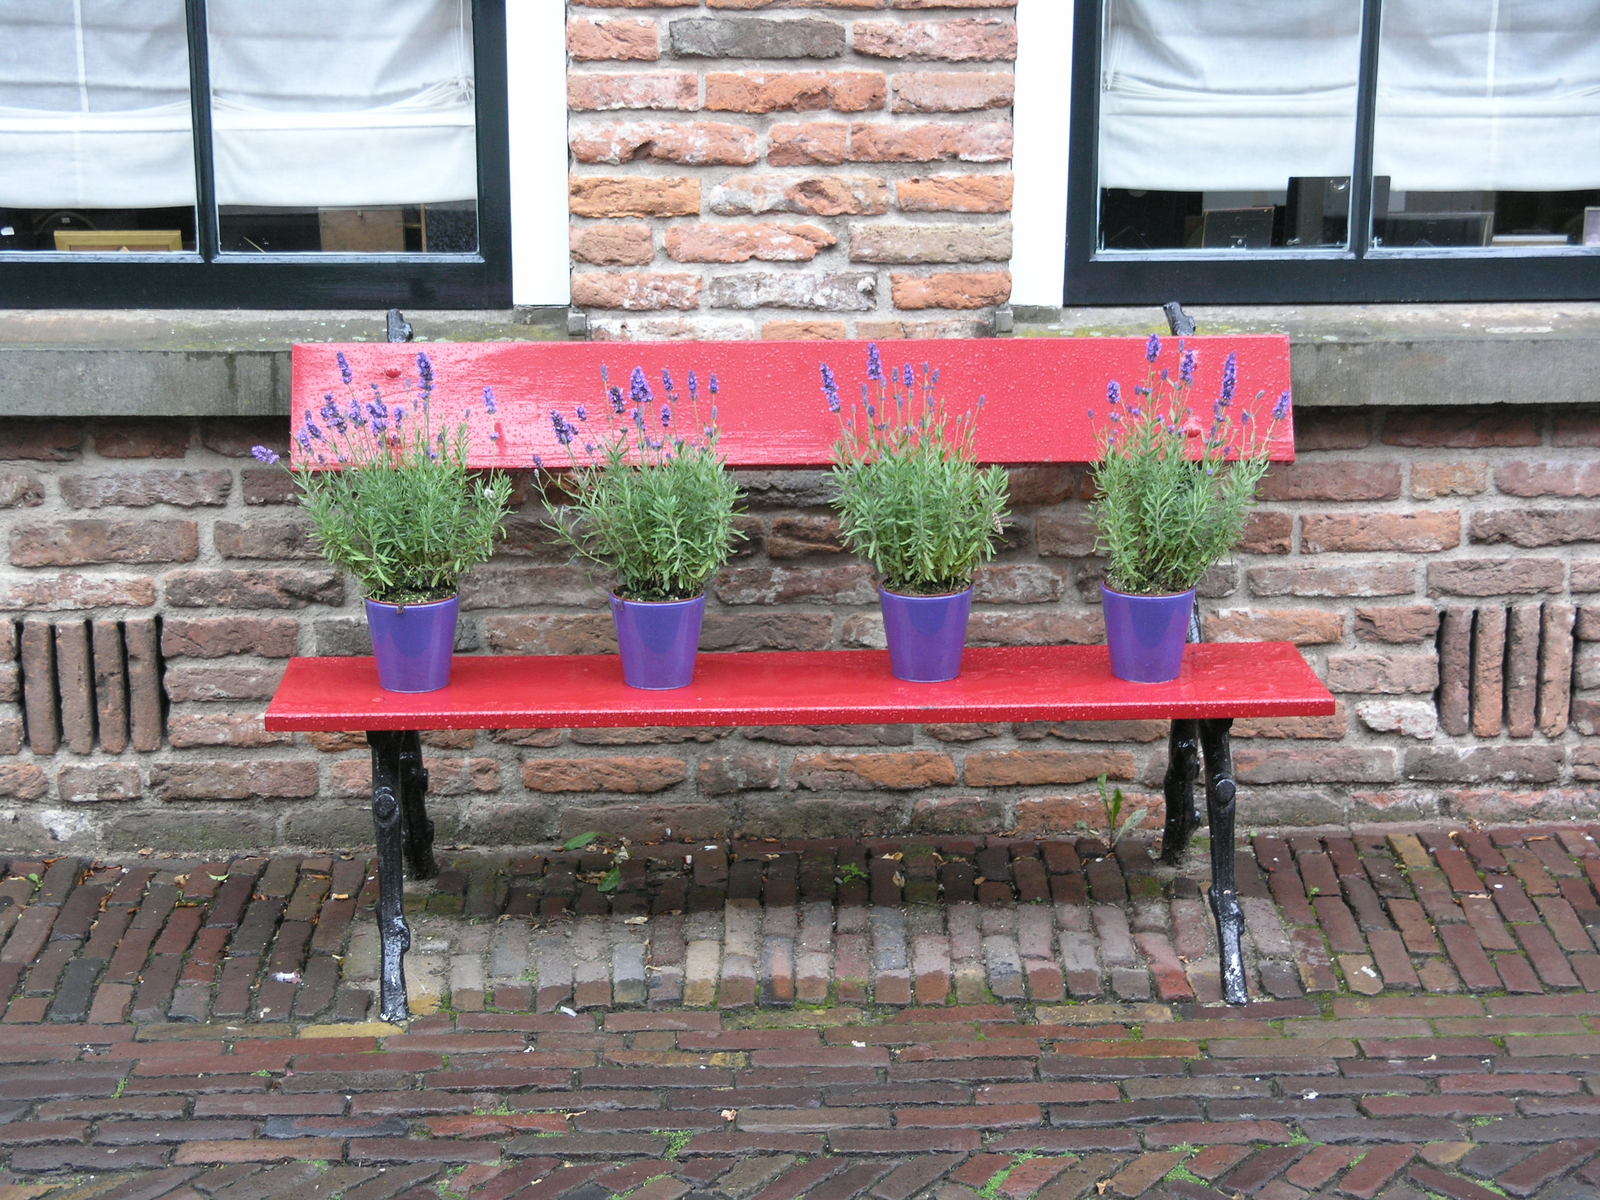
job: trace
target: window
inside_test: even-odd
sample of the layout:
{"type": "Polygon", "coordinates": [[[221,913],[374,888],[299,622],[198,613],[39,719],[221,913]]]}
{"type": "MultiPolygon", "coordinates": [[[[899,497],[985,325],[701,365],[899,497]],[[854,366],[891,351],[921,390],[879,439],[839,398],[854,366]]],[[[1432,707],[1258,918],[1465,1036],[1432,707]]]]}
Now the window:
{"type": "Polygon", "coordinates": [[[1417,301],[1600,297],[1600,0],[1303,0],[1295,5],[1249,0],[1080,0],[1076,12],[1066,299],[1070,303],[1143,303],[1172,298],[1214,302],[1417,301]]]}
{"type": "Polygon", "coordinates": [[[0,243],[0,302],[7,306],[478,307],[509,304],[503,0],[0,0],[0,243]]]}

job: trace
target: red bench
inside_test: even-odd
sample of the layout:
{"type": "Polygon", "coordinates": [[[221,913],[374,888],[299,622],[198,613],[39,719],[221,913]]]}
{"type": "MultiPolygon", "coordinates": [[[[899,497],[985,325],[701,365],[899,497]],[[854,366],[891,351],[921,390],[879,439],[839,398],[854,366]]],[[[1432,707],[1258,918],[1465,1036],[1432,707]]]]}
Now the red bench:
{"type": "MultiPolygon", "coordinates": [[[[421,730],[1170,719],[1163,859],[1178,861],[1197,822],[1193,792],[1203,759],[1223,994],[1234,1005],[1247,999],[1240,947],[1242,919],[1234,888],[1234,780],[1227,732],[1233,718],[1328,715],[1334,700],[1295,648],[1287,643],[1195,644],[1177,681],[1166,684],[1128,684],[1113,678],[1102,646],[975,647],[968,650],[959,679],[939,684],[906,684],[889,674],[886,651],[702,653],[693,685],[670,693],[626,688],[616,656],[459,656],[447,689],[407,696],[381,691],[370,658],[292,659],[265,718],[273,731],[365,731],[371,746],[383,954],[381,1013],[389,1021],[408,1016],[402,956],[410,940],[402,909],[403,856],[415,878],[435,873],[419,735],[421,730]]],[[[826,466],[838,424],[820,397],[819,364],[829,362],[849,395],[866,357],[863,343],[434,343],[426,347],[441,382],[434,414],[494,388],[499,425],[473,444],[474,463],[511,468],[566,464],[548,414],[599,402],[602,365],[623,385],[635,364],[653,378],[717,375],[721,446],[733,467],[826,466]]],[[[1096,454],[1090,410],[1114,377],[1129,387],[1145,378],[1144,338],[955,340],[879,343],[885,363],[931,362],[942,370],[940,391],[955,410],[986,395],[978,449],[983,460],[1014,465],[1084,463],[1096,454]]],[[[1263,418],[1289,384],[1288,340],[1275,337],[1190,338],[1201,353],[1196,396],[1215,394],[1227,353],[1238,355],[1238,395],[1263,418]]],[[[373,344],[295,346],[293,384],[295,425],[341,384],[334,351],[343,351],[358,379],[379,378],[386,368],[414,373],[417,346],[373,344]]],[[[1271,457],[1292,458],[1292,432],[1280,421],[1271,457]]]]}

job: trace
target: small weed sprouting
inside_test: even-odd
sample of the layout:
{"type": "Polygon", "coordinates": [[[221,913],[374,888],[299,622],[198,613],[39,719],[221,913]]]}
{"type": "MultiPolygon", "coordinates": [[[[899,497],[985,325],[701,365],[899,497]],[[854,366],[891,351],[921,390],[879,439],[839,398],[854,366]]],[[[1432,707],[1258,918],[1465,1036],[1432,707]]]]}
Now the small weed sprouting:
{"type": "MultiPolygon", "coordinates": [[[[1105,820],[1104,830],[1109,846],[1114,847],[1120,839],[1141,825],[1150,813],[1149,807],[1141,805],[1128,806],[1125,795],[1120,787],[1109,784],[1107,775],[1103,773],[1097,779],[1098,792],[1105,820]]],[[[1080,832],[1097,836],[1101,831],[1090,826],[1085,821],[1079,821],[1076,826],[1080,832]]]]}

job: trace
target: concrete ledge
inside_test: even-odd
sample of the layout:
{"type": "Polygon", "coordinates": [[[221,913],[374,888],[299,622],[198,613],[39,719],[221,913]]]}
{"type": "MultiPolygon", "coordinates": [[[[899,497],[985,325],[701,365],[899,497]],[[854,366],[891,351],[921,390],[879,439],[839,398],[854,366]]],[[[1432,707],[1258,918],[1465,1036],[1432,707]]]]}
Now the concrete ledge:
{"type": "MultiPolygon", "coordinates": [[[[288,413],[289,348],[294,342],[382,340],[383,312],[270,311],[0,311],[0,414],[15,416],[270,416],[288,413]]],[[[1591,402],[1595,364],[1600,361],[1600,302],[1547,304],[1217,307],[1200,305],[1188,310],[1206,333],[1287,333],[1295,343],[1294,378],[1298,405],[1321,407],[1591,402]]],[[[565,309],[409,313],[419,341],[564,339],[565,309]]],[[[1016,336],[1104,336],[1165,330],[1159,308],[1018,309],[1016,336]]]]}

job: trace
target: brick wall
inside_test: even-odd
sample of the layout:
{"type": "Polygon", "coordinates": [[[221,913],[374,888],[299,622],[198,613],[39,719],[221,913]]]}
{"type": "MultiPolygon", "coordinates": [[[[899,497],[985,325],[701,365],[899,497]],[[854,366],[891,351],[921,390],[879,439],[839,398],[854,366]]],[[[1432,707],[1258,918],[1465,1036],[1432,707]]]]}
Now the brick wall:
{"type": "MultiPolygon", "coordinates": [[[[1254,825],[1362,822],[1432,817],[1557,819],[1593,813],[1600,791],[1600,560],[1600,409],[1503,405],[1484,409],[1299,410],[1300,460],[1271,473],[1243,555],[1212,577],[1203,604],[1209,635],[1298,641],[1341,699],[1336,717],[1238,724],[1244,819],[1254,825]]],[[[314,557],[284,475],[247,457],[250,444],[283,438],[281,422],[203,421],[11,421],[0,429],[0,521],[7,532],[0,576],[0,841],[19,848],[344,846],[369,842],[366,755],[358,736],[291,738],[264,733],[260,715],[289,654],[362,652],[365,640],[353,587],[314,557]]],[[[595,829],[664,837],[1071,829],[1076,821],[1102,822],[1092,780],[1105,771],[1141,800],[1153,802],[1165,747],[1158,725],[454,733],[427,738],[442,837],[477,844],[528,843],[595,829]]],[[[751,546],[716,582],[705,635],[711,649],[876,645],[881,634],[867,571],[839,550],[818,473],[749,473],[751,546]]],[[[1019,518],[1003,555],[981,582],[973,635],[985,642],[1094,641],[1101,636],[1081,470],[1019,470],[1013,479],[1019,518]]],[[[604,651],[612,644],[601,592],[551,548],[528,498],[503,553],[476,573],[465,595],[464,648],[510,652],[604,651]]]]}
{"type": "Polygon", "coordinates": [[[600,338],[970,336],[1010,294],[1013,59],[1016,53],[1015,0],[645,0],[579,1],[569,5],[572,295],[600,338]]]}

